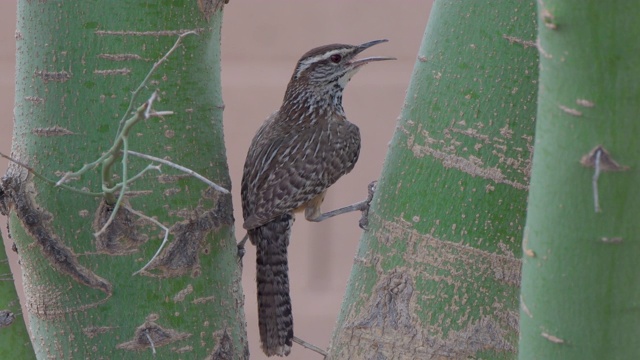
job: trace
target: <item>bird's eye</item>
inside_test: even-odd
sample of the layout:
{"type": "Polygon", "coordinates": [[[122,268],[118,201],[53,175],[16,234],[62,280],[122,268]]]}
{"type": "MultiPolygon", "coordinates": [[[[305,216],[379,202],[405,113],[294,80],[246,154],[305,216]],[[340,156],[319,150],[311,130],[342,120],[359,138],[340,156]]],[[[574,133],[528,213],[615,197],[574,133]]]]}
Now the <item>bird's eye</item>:
{"type": "Polygon", "coordinates": [[[334,54],[330,56],[330,60],[334,63],[338,63],[342,60],[342,56],[339,54],[334,54]]]}

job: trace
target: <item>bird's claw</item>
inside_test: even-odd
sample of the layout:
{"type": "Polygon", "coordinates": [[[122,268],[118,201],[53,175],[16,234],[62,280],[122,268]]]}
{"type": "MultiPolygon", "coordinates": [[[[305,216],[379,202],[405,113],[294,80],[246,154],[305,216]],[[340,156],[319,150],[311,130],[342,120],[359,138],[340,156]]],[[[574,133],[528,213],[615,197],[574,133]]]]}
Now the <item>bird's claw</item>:
{"type": "Polygon", "coordinates": [[[246,252],[245,247],[244,249],[244,244],[238,244],[237,247],[237,255],[240,261],[243,258],[246,252]]]}
{"type": "Polygon", "coordinates": [[[369,221],[368,217],[369,213],[370,205],[376,189],[377,183],[376,179],[368,185],[368,196],[361,209],[362,213],[361,219],[359,221],[359,227],[364,230],[368,230],[369,221]]]}
{"type": "Polygon", "coordinates": [[[246,252],[245,248],[245,244],[248,238],[248,232],[238,244],[237,242],[237,252],[238,260],[241,261],[246,252]]]}

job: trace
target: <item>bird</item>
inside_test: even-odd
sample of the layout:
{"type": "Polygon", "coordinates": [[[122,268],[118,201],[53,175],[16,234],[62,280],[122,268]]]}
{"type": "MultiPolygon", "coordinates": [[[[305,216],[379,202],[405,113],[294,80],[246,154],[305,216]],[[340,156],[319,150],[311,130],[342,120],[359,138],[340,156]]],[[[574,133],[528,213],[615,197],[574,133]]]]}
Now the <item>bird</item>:
{"type": "Polygon", "coordinates": [[[328,188],[354,168],[360,153],[361,140],[358,127],[347,120],[342,104],[343,91],[353,75],[367,63],[396,59],[391,57],[371,57],[356,59],[358,54],[375,45],[389,40],[383,39],[367,42],[360,45],[333,44],[317,47],[305,53],[298,61],[286,89],[283,101],[279,109],[267,118],[257,131],[249,147],[243,170],[241,193],[244,224],[248,238],[256,248],[256,272],[259,326],[262,351],[268,356],[288,356],[291,350],[293,338],[293,321],[289,287],[287,249],[296,212],[304,211],[306,220],[318,222],[349,211],[363,210],[371,199],[323,214],[320,208],[328,188]]]}

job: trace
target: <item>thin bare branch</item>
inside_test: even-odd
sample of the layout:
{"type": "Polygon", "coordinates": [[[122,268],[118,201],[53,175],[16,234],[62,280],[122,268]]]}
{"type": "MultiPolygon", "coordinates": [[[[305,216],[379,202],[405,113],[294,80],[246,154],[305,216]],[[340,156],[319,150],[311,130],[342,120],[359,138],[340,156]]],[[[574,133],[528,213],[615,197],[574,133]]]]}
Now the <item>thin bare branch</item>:
{"type": "Polygon", "coordinates": [[[299,338],[294,336],[293,341],[306,348],[322,355],[325,357],[328,355],[328,352],[299,338]]]}
{"type": "Polygon", "coordinates": [[[170,161],[149,155],[130,150],[127,152],[131,155],[152,161],[158,162],[176,169],[192,176],[198,179],[213,188],[225,194],[230,194],[229,190],[226,189],[209,180],[195,171],[174,163],[170,161]]]}
{"type": "Polygon", "coordinates": [[[149,260],[147,264],[145,265],[139,270],[133,273],[134,276],[146,270],[149,265],[154,261],[161,252],[168,240],[169,233],[169,229],[157,220],[146,215],[131,208],[127,208],[130,212],[138,216],[155,224],[163,229],[165,234],[164,235],[163,240],[153,257],[149,260]]]}

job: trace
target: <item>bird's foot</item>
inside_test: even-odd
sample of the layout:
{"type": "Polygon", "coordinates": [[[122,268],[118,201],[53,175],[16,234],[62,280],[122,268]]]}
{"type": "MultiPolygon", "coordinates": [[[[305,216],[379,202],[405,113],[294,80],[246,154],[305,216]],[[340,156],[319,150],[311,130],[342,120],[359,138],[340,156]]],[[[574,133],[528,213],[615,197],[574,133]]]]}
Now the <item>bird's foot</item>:
{"type": "Polygon", "coordinates": [[[359,221],[359,227],[364,230],[368,230],[369,221],[368,216],[369,214],[370,204],[375,193],[377,185],[377,180],[373,180],[368,186],[368,196],[366,200],[362,204],[362,208],[360,209],[362,213],[361,219],[359,221]]]}
{"type": "Polygon", "coordinates": [[[248,233],[246,233],[244,237],[242,239],[237,245],[237,252],[238,260],[241,261],[246,252],[245,248],[245,244],[248,239],[248,233]]]}

